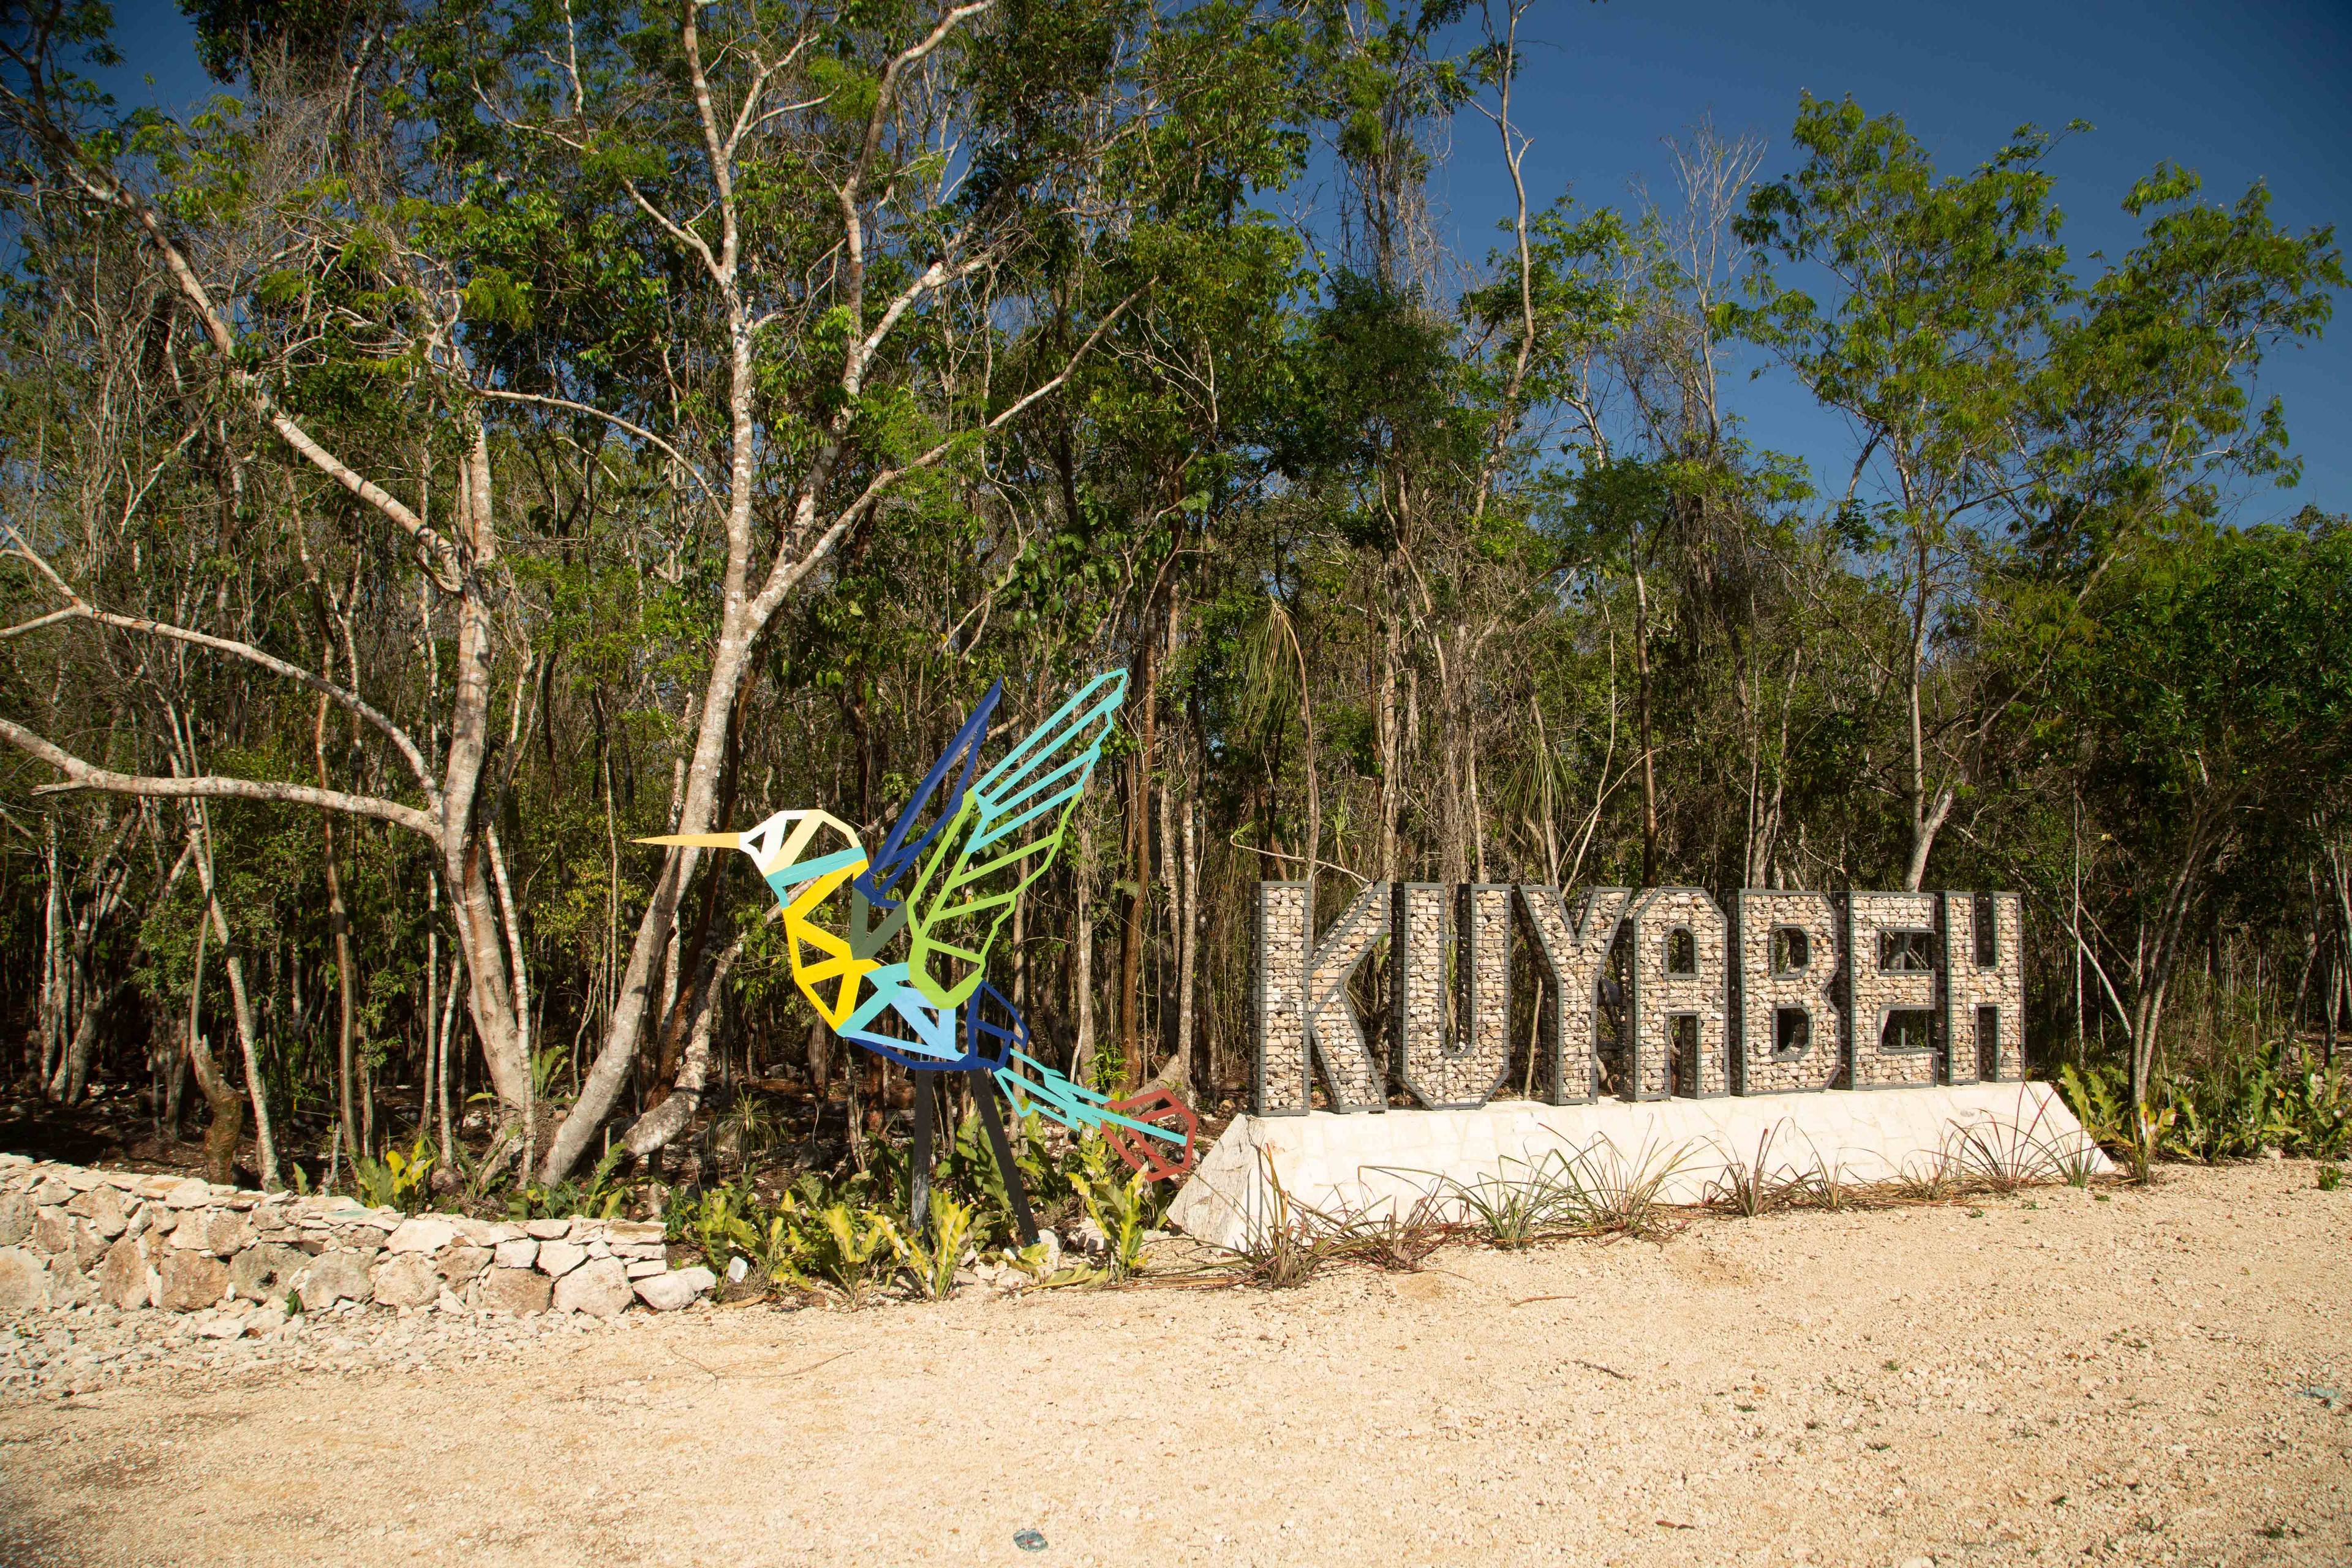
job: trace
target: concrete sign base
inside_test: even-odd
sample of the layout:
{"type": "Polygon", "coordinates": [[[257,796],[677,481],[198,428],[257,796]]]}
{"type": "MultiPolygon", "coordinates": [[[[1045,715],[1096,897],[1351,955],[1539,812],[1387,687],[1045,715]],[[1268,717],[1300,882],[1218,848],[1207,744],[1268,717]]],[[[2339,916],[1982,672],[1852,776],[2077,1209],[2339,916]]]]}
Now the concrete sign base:
{"type": "Polygon", "coordinates": [[[1240,1248],[1265,1232],[1277,1211],[1276,1182],[1292,1212],[1381,1212],[1409,1207],[1423,1195],[1457,1203],[1462,1190],[1529,1179],[1568,1164],[1589,1186],[1627,1181],[1672,1166],[1660,1196],[1669,1203],[1701,1203],[1731,1168],[1757,1168],[1767,1182],[1825,1174],[1853,1184],[2000,1171],[2050,1181],[2113,1170],[2049,1083],[2014,1082],[1897,1089],[1555,1106],[1528,1100],[1496,1101],[1476,1109],[1239,1118],[1227,1128],[1175,1199],[1170,1220],[1185,1234],[1213,1245],[1240,1248]]]}

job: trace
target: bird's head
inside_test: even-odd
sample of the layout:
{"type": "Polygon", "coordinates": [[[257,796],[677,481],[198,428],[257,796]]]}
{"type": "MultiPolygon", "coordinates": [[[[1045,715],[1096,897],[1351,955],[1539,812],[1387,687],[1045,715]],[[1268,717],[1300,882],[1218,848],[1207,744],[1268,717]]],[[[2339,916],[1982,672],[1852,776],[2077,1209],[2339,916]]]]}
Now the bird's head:
{"type": "MultiPolygon", "coordinates": [[[[641,844],[740,850],[752,858],[761,874],[771,880],[807,864],[811,877],[853,858],[862,867],[865,854],[854,829],[819,808],[778,811],[751,829],[739,832],[667,835],[636,839],[641,844]],[[821,832],[828,827],[839,836],[842,847],[831,853],[810,854],[821,832]]],[[[787,881],[796,884],[808,879],[787,876],[787,881]]]]}

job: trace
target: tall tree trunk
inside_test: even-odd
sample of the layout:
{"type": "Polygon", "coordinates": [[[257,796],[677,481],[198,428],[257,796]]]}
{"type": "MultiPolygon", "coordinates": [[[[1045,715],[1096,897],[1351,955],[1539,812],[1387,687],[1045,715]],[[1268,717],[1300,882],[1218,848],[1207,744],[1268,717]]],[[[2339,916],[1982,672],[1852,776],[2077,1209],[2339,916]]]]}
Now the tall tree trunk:
{"type": "Polygon", "coordinates": [[[1081,1084],[1091,1083],[1095,1051],[1093,913],[1091,908],[1091,886],[1094,871],[1093,824],[1085,801],[1078,802],[1077,856],[1072,868],[1074,905],[1070,973],[1075,1029],[1071,1077],[1081,1084]]]}
{"type": "Polygon", "coordinates": [[[1633,574],[1636,596],[1633,646],[1637,681],[1637,731],[1640,748],[1643,823],[1643,886],[1655,886],[1658,880],[1658,853],[1659,824],[1654,767],[1652,680],[1648,632],[1648,605],[1645,572],[1637,564],[1633,574]]]}
{"type": "Polygon", "coordinates": [[[1392,884],[1400,879],[1400,824],[1402,809],[1402,742],[1398,692],[1402,630],[1394,602],[1393,584],[1384,582],[1380,687],[1378,700],[1381,773],[1381,786],[1380,879],[1392,884]]]}
{"type": "MultiPolygon", "coordinates": [[[[352,1093],[355,1057],[355,1021],[352,956],[347,911],[341,889],[334,816],[322,814],[322,858],[330,927],[336,954],[339,1009],[337,1070],[339,1117],[344,1149],[355,1158],[364,1151],[355,1122],[352,1093]]],[[[325,742],[329,699],[322,694],[317,701],[313,728],[314,763],[320,788],[330,787],[325,742]]],[[[322,638],[327,649],[322,660],[326,679],[332,679],[332,640],[322,638]]]]}
{"type": "Polygon", "coordinates": [[[205,961],[209,936],[211,902],[208,898],[206,912],[199,917],[185,1034],[188,1061],[207,1106],[208,1116],[204,1142],[204,1166],[206,1179],[215,1184],[233,1185],[235,1153],[242,1133],[244,1100],[219,1069],[202,1030],[201,1011],[205,961]]]}
{"type": "Polygon", "coordinates": [[[1158,664],[1155,655],[1155,629],[1147,605],[1139,654],[1141,702],[1139,744],[1130,761],[1128,799],[1127,882],[1120,961],[1121,1088],[1133,1089],[1142,1079],[1139,981],[1144,912],[1150,888],[1149,847],[1158,664]]]}
{"type": "Polygon", "coordinates": [[[60,915],[60,858],[55,813],[46,816],[43,963],[38,1007],[39,1058],[37,1076],[45,1094],[55,1097],[49,1083],[59,1067],[63,1052],[65,1006],[62,947],[59,939],[60,915]]]}
{"type": "Polygon", "coordinates": [[[265,1190],[277,1190],[281,1184],[276,1147],[259,1059],[259,1045],[241,956],[234,948],[225,915],[211,886],[208,848],[203,859],[209,912],[214,930],[223,950],[224,967],[229,984],[234,1019],[244,1058],[244,1079],[254,1119],[260,1184],[265,1190]]]}

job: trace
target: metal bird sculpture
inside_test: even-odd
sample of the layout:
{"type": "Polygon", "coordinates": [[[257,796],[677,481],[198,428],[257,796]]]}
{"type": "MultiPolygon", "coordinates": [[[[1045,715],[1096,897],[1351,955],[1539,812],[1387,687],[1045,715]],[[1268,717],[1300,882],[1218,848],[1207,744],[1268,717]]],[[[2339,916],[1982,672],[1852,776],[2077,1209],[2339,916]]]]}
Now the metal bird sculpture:
{"type": "MultiPolygon", "coordinates": [[[[1129,1165],[1153,1180],[1178,1176],[1192,1169],[1196,1120],[1191,1109],[1164,1089],[1113,1100],[1038,1060],[1021,1014],[984,977],[988,950],[1018,896],[1055,863],[1069,816],[1087,784],[1127,690],[1124,670],[1097,676],[986,771],[974,776],[1003,684],[993,684],[909,799],[878,850],[870,856],[851,826],[819,808],[783,810],[745,832],[659,836],[638,843],[740,849],[750,855],[782,906],[791,973],[796,986],[835,1035],[914,1070],[984,1074],[1024,1114],[1033,1110],[1077,1132],[1097,1131],[1129,1165]]],[[[975,1094],[1024,1237],[1034,1231],[992,1097],[975,1094]]],[[[914,1205],[920,1212],[929,1163],[930,1095],[918,1097],[914,1205]]]]}

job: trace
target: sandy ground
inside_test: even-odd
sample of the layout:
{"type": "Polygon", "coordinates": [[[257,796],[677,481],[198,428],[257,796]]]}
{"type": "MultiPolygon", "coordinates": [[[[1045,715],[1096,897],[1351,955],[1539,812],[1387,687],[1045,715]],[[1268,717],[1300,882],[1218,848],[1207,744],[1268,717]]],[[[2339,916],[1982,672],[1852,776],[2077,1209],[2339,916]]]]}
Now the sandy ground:
{"type": "Polygon", "coordinates": [[[2175,1172],[2154,1192],[2050,1193],[1967,1206],[1697,1222],[1669,1243],[1568,1244],[1517,1256],[1454,1247],[1419,1276],[1333,1272],[1297,1290],[1066,1292],[862,1311],[706,1309],[640,1326],[536,1340],[507,1360],[344,1373],[157,1368],[72,1399],[13,1397],[0,1410],[0,1556],[9,1563],[1442,1564],[2352,1563],[2352,1190],[2316,1192],[2308,1164],[2175,1172]]]}

